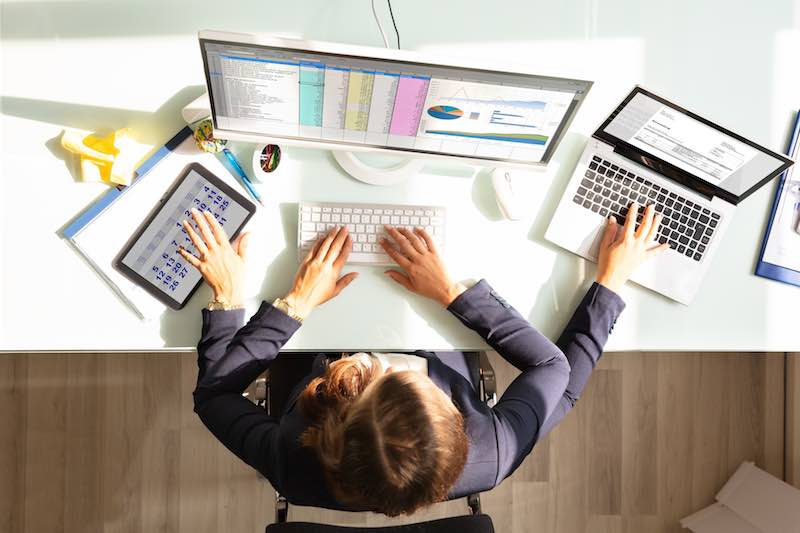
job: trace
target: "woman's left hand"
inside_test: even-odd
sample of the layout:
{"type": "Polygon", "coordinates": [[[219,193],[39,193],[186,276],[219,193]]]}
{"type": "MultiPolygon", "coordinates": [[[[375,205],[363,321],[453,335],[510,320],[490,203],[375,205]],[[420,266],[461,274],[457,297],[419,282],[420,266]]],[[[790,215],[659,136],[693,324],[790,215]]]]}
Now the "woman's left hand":
{"type": "Polygon", "coordinates": [[[224,229],[209,211],[201,212],[192,208],[192,216],[199,230],[199,235],[188,221],[184,220],[183,225],[199,256],[195,256],[181,247],[178,252],[191,264],[197,268],[214,293],[215,300],[237,306],[242,305],[242,295],[245,269],[246,251],[250,233],[243,233],[235,242],[231,243],[224,229]]]}
{"type": "Polygon", "coordinates": [[[460,283],[453,283],[440,256],[431,236],[422,228],[416,228],[413,232],[405,228],[398,229],[391,226],[384,226],[391,241],[385,237],[380,243],[385,251],[405,272],[394,270],[387,270],[385,274],[410,291],[437,301],[444,307],[448,307],[453,300],[466,290],[465,286],[460,283]]]}

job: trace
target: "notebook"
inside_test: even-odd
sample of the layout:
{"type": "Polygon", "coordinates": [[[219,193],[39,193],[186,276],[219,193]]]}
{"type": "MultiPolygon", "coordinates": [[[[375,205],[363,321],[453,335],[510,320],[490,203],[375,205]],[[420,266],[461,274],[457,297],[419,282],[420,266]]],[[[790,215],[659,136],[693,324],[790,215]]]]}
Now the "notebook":
{"type": "Polygon", "coordinates": [[[98,282],[104,283],[143,320],[151,320],[161,315],[168,308],[143,289],[119,273],[112,265],[112,261],[186,165],[192,162],[199,163],[237,191],[246,196],[246,192],[217,155],[202,152],[196,147],[191,128],[185,127],[149,158],[137,169],[135,179],[129,187],[111,189],[83,212],[63,230],[62,236],[83,258],[98,277],[98,282]]]}

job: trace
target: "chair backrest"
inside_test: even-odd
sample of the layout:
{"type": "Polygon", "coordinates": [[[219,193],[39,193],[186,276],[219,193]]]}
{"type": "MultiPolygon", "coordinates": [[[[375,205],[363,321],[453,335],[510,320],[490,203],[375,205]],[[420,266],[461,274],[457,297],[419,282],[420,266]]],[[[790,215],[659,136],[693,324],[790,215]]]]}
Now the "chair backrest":
{"type": "Polygon", "coordinates": [[[462,533],[495,533],[491,518],[484,514],[476,514],[453,517],[418,523],[393,526],[358,528],[360,527],[339,526],[305,522],[288,522],[271,524],[267,526],[266,533],[451,533],[455,532],[462,533]]]}

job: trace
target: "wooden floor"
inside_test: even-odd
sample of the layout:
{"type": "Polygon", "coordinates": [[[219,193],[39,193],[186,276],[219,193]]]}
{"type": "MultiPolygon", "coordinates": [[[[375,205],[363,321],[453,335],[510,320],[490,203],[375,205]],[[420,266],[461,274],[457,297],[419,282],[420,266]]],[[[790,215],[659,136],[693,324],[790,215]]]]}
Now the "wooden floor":
{"type": "MultiPolygon", "coordinates": [[[[191,392],[196,375],[194,354],[0,355],[0,532],[260,532],[273,516],[274,491],[212,438],[192,412],[191,392]]],[[[482,496],[484,510],[492,516],[497,532],[637,532],[680,531],[678,519],[711,503],[716,492],[742,461],[748,460],[782,478],[784,465],[784,355],[712,354],[625,354],[606,354],[576,408],[509,480],[482,496]]],[[[338,513],[291,506],[290,518],[356,525],[380,525],[393,521],[367,513],[338,513]]],[[[465,513],[464,500],[439,505],[404,521],[465,513]]],[[[502,388],[516,372],[492,353],[502,388]]]]}

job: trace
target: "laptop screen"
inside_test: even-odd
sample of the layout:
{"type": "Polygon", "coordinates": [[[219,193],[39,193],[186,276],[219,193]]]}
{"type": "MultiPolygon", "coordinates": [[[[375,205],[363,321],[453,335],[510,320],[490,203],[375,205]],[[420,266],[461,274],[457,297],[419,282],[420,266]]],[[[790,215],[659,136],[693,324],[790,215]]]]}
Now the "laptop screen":
{"type": "MultiPolygon", "coordinates": [[[[789,166],[788,159],[743,138],[662,99],[637,88],[623,103],[598,131],[603,133],[602,138],[622,141],[638,152],[646,154],[639,162],[655,159],[706,183],[711,189],[724,191],[737,199],[741,199],[789,166]]],[[[649,165],[660,171],[664,171],[664,165],[649,165]]],[[[677,177],[668,172],[662,172],[670,177],[677,177]]]]}

